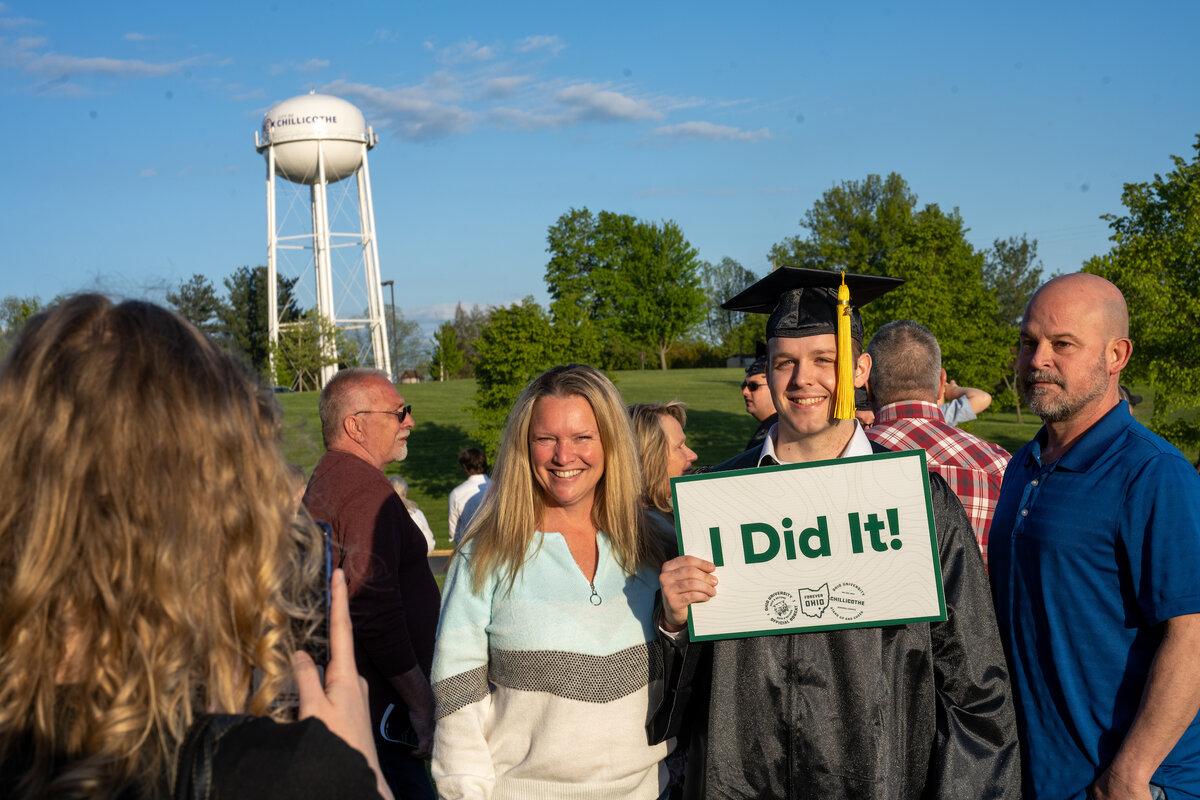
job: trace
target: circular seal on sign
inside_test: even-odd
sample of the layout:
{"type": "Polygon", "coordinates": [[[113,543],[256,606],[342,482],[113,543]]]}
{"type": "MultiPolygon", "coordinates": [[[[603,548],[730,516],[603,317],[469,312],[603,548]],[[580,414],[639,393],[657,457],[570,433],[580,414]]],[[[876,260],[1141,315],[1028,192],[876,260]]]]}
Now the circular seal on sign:
{"type": "Polygon", "coordinates": [[[848,582],[843,582],[833,587],[830,593],[830,608],[833,614],[844,620],[853,620],[861,617],[865,610],[866,601],[865,594],[862,588],[856,584],[848,582]]]}
{"type": "Polygon", "coordinates": [[[799,605],[791,593],[786,591],[776,591],[769,596],[764,604],[764,610],[771,621],[781,626],[795,619],[799,611],[799,605]]]}

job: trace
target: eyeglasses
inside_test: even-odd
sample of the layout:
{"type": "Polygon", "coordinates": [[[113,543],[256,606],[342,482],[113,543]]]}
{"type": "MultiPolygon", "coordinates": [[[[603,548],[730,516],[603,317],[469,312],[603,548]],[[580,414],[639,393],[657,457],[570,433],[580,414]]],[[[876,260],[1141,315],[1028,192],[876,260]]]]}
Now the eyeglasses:
{"type": "Polygon", "coordinates": [[[401,425],[412,412],[413,408],[412,404],[406,404],[401,410],[397,411],[366,410],[354,412],[355,415],[359,414],[368,413],[388,414],[394,416],[401,425]]]}
{"type": "Polygon", "coordinates": [[[755,382],[746,380],[742,382],[741,387],[743,389],[749,389],[750,392],[754,392],[766,385],[765,382],[755,382]]]}

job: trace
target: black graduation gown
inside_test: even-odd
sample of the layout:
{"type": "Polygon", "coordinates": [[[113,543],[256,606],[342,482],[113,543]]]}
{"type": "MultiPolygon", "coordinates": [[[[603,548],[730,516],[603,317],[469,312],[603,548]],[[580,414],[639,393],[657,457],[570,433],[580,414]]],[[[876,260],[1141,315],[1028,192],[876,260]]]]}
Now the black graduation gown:
{"type": "MultiPolygon", "coordinates": [[[[1007,668],[997,630],[988,582],[970,524],[960,503],[939,475],[929,475],[948,617],[945,622],[760,637],[692,644],[660,635],[667,691],[650,724],[651,741],[690,732],[685,798],[785,798],[789,800],[995,800],[1021,797],[1020,758],[1007,668]]],[[[715,468],[719,471],[757,466],[757,447],[715,468]]]]}

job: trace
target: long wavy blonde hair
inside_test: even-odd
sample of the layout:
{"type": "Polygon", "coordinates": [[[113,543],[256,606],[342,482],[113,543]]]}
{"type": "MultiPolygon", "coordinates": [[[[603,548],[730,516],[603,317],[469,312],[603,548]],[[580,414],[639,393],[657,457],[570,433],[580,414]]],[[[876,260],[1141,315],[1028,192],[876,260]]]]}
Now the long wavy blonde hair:
{"type": "Polygon", "coordinates": [[[656,540],[644,534],[639,505],[641,478],[631,427],[619,392],[609,379],[591,366],[569,365],[549,369],[526,386],[507,417],[489,487],[477,513],[472,517],[460,546],[473,541],[472,580],[476,591],[481,590],[488,576],[496,572],[511,586],[523,564],[532,534],[540,527],[545,506],[542,491],[534,476],[530,453],[529,430],[536,402],[543,397],[580,397],[588,402],[595,416],[605,457],[604,472],[598,484],[592,511],[592,523],[606,534],[620,564],[627,574],[633,574],[640,565],[662,563],[656,540]]]}
{"type": "Polygon", "coordinates": [[[670,480],[668,476],[668,460],[669,442],[662,426],[662,416],[676,419],[681,428],[686,426],[686,405],[678,400],[666,403],[648,403],[631,405],[628,409],[638,448],[644,485],[643,498],[647,505],[665,512],[672,512],[670,480]]]}
{"type": "Polygon", "coordinates": [[[197,712],[243,712],[283,719],[288,712],[275,701],[290,682],[289,656],[312,625],[321,556],[319,532],[293,515],[293,480],[278,448],[279,420],[274,400],[239,365],[178,316],[149,302],[113,302],[95,294],[72,297],[30,321],[0,372],[0,456],[7,476],[0,484],[0,763],[18,753],[31,764],[19,781],[19,797],[107,797],[129,788],[149,797],[172,785],[178,748],[197,712]]]}

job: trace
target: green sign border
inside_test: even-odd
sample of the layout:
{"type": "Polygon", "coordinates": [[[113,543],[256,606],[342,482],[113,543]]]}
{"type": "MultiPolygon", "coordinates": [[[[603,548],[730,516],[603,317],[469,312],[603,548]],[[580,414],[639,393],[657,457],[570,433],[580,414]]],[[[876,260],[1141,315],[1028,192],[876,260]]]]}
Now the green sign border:
{"type": "Polygon", "coordinates": [[[676,488],[679,483],[727,478],[736,475],[800,470],[818,467],[903,458],[918,458],[923,485],[939,610],[937,615],[864,622],[848,622],[839,624],[767,629],[755,631],[698,636],[695,632],[691,605],[688,610],[688,632],[690,640],[698,642],[784,634],[807,633],[835,630],[882,627],[915,623],[943,621],[947,619],[947,615],[926,455],[924,449],[917,449],[816,461],[799,464],[783,464],[675,477],[670,480],[678,550],[681,555],[685,553],[680,521],[678,498],[676,488]]]}

